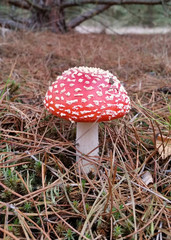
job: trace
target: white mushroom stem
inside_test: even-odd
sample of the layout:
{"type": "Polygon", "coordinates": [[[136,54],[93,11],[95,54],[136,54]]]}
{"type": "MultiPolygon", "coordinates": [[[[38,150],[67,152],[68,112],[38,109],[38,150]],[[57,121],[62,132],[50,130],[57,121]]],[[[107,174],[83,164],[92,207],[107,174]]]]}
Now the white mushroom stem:
{"type": "Polygon", "coordinates": [[[95,172],[97,168],[94,163],[85,159],[86,157],[93,160],[96,160],[99,155],[99,150],[98,127],[98,123],[82,122],[78,122],[77,125],[76,143],[77,145],[76,146],[79,152],[77,152],[77,154],[76,161],[80,161],[80,162],[83,167],[83,169],[82,169],[85,173],[89,173],[91,171],[95,172]],[[81,158],[84,157],[83,159],[81,158]]]}

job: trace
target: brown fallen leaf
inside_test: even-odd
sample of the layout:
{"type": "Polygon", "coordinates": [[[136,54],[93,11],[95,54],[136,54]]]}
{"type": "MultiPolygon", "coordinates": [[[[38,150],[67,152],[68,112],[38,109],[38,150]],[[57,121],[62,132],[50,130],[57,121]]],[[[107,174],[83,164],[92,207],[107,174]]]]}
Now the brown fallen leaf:
{"type": "Polygon", "coordinates": [[[152,174],[148,171],[147,171],[141,175],[141,178],[144,184],[146,184],[148,187],[148,184],[155,182],[153,180],[152,174]]]}
{"type": "Polygon", "coordinates": [[[171,155],[171,137],[169,137],[162,135],[163,136],[159,135],[158,135],[156,139],[156,148],[157,148],[160,155],[161,155],[162,159],[164,159],[171,155]]]}

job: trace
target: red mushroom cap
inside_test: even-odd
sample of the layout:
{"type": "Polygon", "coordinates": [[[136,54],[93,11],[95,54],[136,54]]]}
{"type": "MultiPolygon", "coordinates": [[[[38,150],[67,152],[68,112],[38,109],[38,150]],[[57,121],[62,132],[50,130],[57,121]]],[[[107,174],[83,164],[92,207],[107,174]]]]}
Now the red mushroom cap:
{"type": "Polygon", "coordinates": [[[98,68],[88,67],[75,67],[63,72],[62,76],[58,76],[56,81],[49,88],[46,94],[44,101],[45,106],[48,111],[57,116],[66,119],[73,121],[80,122],[109,121],[113,119],[119,118],[129,112],[130,108],[130,100],[124,88],[120,83],[116,76],[107,71],[98,68]]]}

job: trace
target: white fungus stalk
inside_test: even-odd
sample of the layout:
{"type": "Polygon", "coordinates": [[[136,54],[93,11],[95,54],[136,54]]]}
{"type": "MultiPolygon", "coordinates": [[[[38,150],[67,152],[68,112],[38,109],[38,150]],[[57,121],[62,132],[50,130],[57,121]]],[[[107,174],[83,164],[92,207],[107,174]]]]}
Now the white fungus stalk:
{"type": "Polygon", "coordinates": [[[97,164],[96,166],[95,162],[98,158],[99,154],[99,150],[98,127],[98,123],[82,122],[78,122],[77,125],[76,141],[77,153],[76,161],[77,161],[80,163],[81,167],[86,174],[90,172],[91,172],[95,173],[97,169],[97,164]]]}

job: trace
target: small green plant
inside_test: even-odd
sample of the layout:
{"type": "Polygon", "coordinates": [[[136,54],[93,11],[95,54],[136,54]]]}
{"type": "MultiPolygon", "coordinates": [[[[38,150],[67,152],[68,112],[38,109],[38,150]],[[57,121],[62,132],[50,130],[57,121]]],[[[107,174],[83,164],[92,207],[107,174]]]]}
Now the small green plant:
{"type": "Polygon", "coordinates": [[[72,186],[68,185],[66,186],[66,190],[68,194],[72,192],[72,186]]]}
{"type": "Polygon", "coordinates": [[[66,234],[66,228],[64,224],[62,223],[58,223],[58,224],[55,229],[56,229],[57,234],[61,237],[65,236],[64,235],[65,232],[66,234]]]}
{"type": "Polygon", "coordinates": [[[85,236],[89,239],[91,239],[91,235],[87,233],[85,236]]]}
{"type": "Polygon", "coordinates": [[[116,225],[114,228],[113,232],[113,236],[116,237],[121,237],[122,235],[123,230],[121,226],[120,225],[116,225]]]}
{"type": "Polygon", "coordinates": [[[85,203],[85,207],[87,211],[88,213],[90,209],[90,205],[87,203],[85,203]]]}
{"type": "Polygon", "coordinates": [[[27,212],[31,212],[30,211],[32,208],[32,204],[29,202],[25,202],[24,206],[24,210],[27,212]]]}
{"type": "MultiPolygon", "coordinates": [[[[113,206],[112,211],[113,215],[115,219],[115,220],[119,220],[121,217],[120,211],[119,211],[114,207],[113,206]]],[[[119,207],[119,208],[121,211],[124,207],[122,203],[119,207]]]]}
{"type": "Polygon", "coordinates": [[[81,180],[83,191],[85,188],[86,180],[84,179],[81,180]]]}
{"type": "Polygon", "coordinates": [[[77,208],[79,203],[77,203],[79,202],[75,200],[73,201],[73,205],[76,209],[77,208]]]}
{"type": "Polygon", "coordinates": [[[171,107],[169,105],[168,107],[169,113],[170,113],[168,117],[169,121],[169,130],[171,127],[171,107]]]}
{"type": "Polygon", "coordinates": [[[14,234],[16,236],[20,236],[20,227],[16,225],[19,225],[19,219],[17,218],[15,219],[14,219],[12,224],[9,226],[8,225],[8,230],[14,234]]]}
{"type": "Polygon", "coordinates": [[[75,235],[75,231],[74,233],[71,229],[68,229],[66,233],[64,235],[64,239],[67,240],[75,240],[75,236],[74,238],[75,235]]]}
{"type": "Polygon", "coordinates": [[[9,168],[5,169],[5,167],[3,172],[4,174],[4,183],[7,187],[16,191],[18,190],[18,189],[21,185],[21,181],[18,177],[16,173],[12,167],[11,169],[9,168]]]}
{"type": "Polygon", "coordinates": [[[3,96],[6,91],[8,91],[7,99],[8,98],[9,98],[11,94],[12,94],[18,90],[19,88],[19,84],[18,84],[13,80],[11,80],[10,75],[6,81],[5,86],[1,92],[0,90],[0,98],[1,100],[3,96]]]}
{"type": "Polygon", "coordinates": [[[42,166],[42,162],[40,161],[36,161],[34,165],[34,168],[37,174],[40,174],[41,172],[42,166]]]}
{"type": "Polygon", "coordinates": [[[57,203],[56,202],[56,198],[59,198],[60,196],[60,190],[59,186],[54,186],[56,187],[50,188],[51,189],[47,190],[46,195],[48,200],[52,201],[53,204],[57,203]]]}

